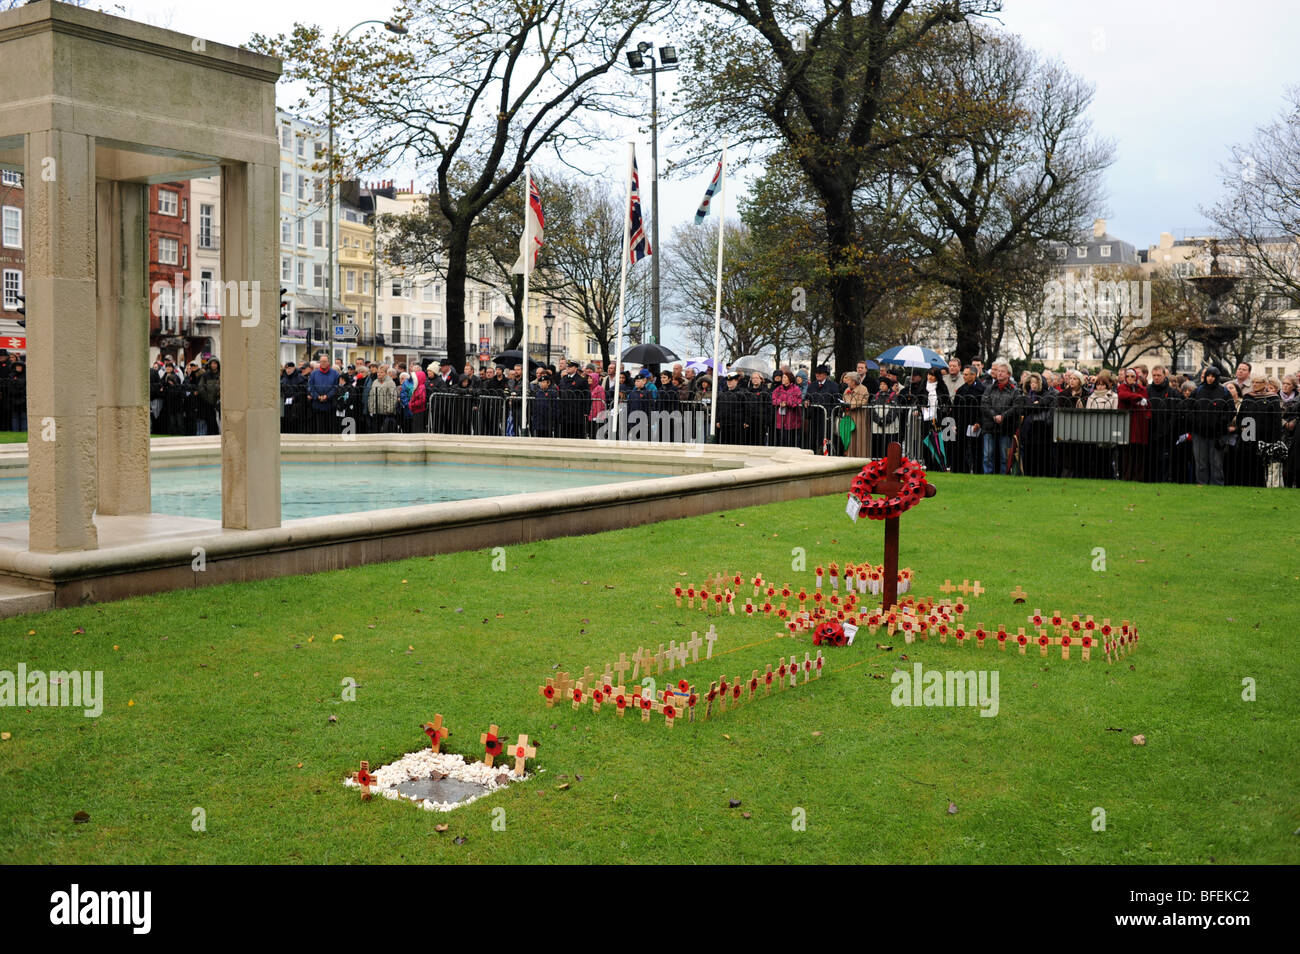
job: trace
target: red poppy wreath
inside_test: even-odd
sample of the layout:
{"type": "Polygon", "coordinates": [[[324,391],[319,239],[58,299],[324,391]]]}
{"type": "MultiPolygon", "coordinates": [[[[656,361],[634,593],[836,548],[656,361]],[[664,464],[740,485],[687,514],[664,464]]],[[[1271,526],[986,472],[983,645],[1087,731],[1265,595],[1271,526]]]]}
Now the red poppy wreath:
{"type": "Polygon", "coordinates": [[[888,476],[888,461],[883,458],[869,462],[852,481],[848,496],[857,499],[861,505],[860,514],[865,514],[869,519],[881,520],[897,517],[917,504],[920,500],[933,495],[934,490],[928,483],[923,470],[919,463],[902,456],[900,467],[896,473],[903,485],[894,497],[872,497],[888,476]]]}

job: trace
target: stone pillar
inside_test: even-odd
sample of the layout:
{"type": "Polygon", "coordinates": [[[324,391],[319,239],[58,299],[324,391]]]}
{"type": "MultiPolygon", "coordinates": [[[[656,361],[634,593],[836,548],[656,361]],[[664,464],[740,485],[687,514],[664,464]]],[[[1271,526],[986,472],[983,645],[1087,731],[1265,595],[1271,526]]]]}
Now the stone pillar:
{"type": "Polygon", "coordinates": [[[278,362],[279,321],[278,316],[278,153],[274,143],[269,144],[266,163],[222,165],[222,218],[223,230],[221,273],[227,289],[238,288],[238,294],[228,294],[221,322],[222,383],[222,525],[232,529],[259,529],[280,526],[280,434],[278,362]]]}
{"type": "Polygon", "coordinates": [[[90,136],[54,130],[27,133],[25,140],[26,250],[29,440],[28,444],[29,550],[48,552],[73,551],[98,547],[94,515],[97,500],[96,447],[96,309],[95,142],[90,136]]]}
{"type": "Polygon", "coordinates": [[[150,430],[148,348],[151,303],[147,266],[147,185],[105,181],[98,183],[96,193],[98,262],[97,305],[98,365],[98,513],[107,515],[146,514],[151,511],[150,482],[150,430]]]}

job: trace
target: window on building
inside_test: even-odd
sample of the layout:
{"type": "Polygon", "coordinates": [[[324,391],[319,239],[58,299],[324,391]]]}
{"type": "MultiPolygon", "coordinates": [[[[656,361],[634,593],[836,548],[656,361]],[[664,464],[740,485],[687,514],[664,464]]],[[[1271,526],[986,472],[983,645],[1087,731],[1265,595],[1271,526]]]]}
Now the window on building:
{"type": "Polygon", "coordinates": [[[595,338],[588,336],[586,339],[586,352],[596,354],[600,353],[599,343],[595,338]]]}
{"type": "Polygon", "coordinates": [[[201,203],[199,221],[199,244],[201,248],[209,249],[213,247],[213,221],[214,205],[201,203]]]}
{"type": "Polygon", "coordinates": [[[423,323],[424,346],[428,347],[432,347],[433,325],[431,320],[426,319],[423,323]]]}
{"type": "Polygon", "coordinates": [[[6,206],[3,210],[0,220],[2,224],[2,236],[0,236],[0,243],[6,248],[13,248],[18,249],[22,248],[22,209],[6,206]]]}
{"type": "Polygon", "coordinates": [[[1105,258],[1111,257],[1111,245],[1100,245],[1100,257],[1105,258]]]}
{"type": "Polygon", "coordinates": [[[159,188],[158,193],[158,213],[176,217],[177,213],[178,194],[174,191],[159,188]]]}
{"type": "Polygon", "coordinates": [[[297,179],[297,199],[300,201],[305,201],[306,197],[307,184],[308,178],[305,176],[299,175],[297,179]]]}
{"type": "Polygon", "coordinates": [[[413,280],[409,279],[404,279],[402,283],[402,297],[408,299],[412,299],[414,286],[413,280]]]}
{"type": "Polygon", "coordinates": [[[352,270],[347,270],[345,279],[346,285],[346,291],[349,293],[355,293],[355,281],[356,273],[352,270]]]}
{"type": "Polygon", "coordinates": [[[306,248],[306,232],[305,221],[301,218],[296,220],[296,242],[299,247],[306,248]]]}
{"type": "Polygon", "coordinates": [[[287,150],[292,147],[292,128],[287,124],[282,124],[280,131],[280,139],[281,147],[287,150]]]}
{"type": "Polygon", "coordinates": [[[183,198],[181,201],[181,217],[183,222],[188,222],[189,200],[183,198]]]}
{"type": "Polygon", "coordinates": [[[296,155],[299,157],[305,157],[305,147],[306,141],[305,136],[299,135],[296,142],[296,155]]]}
{"type": "Polygon", "coordinates": [[[1076,246],[1076,258],[1081,259],[1085,259],[1087,256],[1087,245],[1076,246]]]}
{"type": "Polygon", "coordinates": [[[177,331],[176,322],[175,297],[173,286],[166,286],[159,290],[158,312],[160,321],[160,330],[165,333],[177,331]]]}
{"type": "Polygon", "coordinates": [[[281,193],[285,195],[291,195],[293,186],[293,175],[289,172],[281,172],[281,193]]]}
{"type": "Polygon", "coordinates": [[[1279,344],[1277,347],[1277,359],[1282,361],[1286,360],[1287,357],[1285,344],[1279,344]]]}
{"type": "Polygon", "coordinates": [[[292,220],[288,219],[281,219],[280,242],[282,246],[290,246],[293,242],[293,227],[292,220]]]}
{"type": "Polygon", "coordinates": [[[401,342],[402,320],[402,316],[394,314],[391,318],[391,331],[390,344],[397,344],[401,342]]]}
{"type": "Polygon", "coordinates": [[[22,188],[22,174],[16,171],[6,170],[0,172],[0,185],[17,188],[22,188]]]}
{"type": "Polygon", "coordinates": [[[372,240],[366,239],[364,245],[365,251],[370,252],[372,249],[372,240]]]}
{"type": "Polygon", "coordinates": [[[1058,246],[1056,249],[1056,256],[1059,261],[1065,261],[1068,253],[1066,248],[1063,246],[1058,246]]]}
{"type": "Polygon", "coordinates": [[[325,202],[325,186],[323,178],[318,177],[314,179],[313,190],[313,201],[319,204],[325,202]]]}
{"type": "Polygon", "coordinates": [[[396,298],[402,297],[402,281],[399,279],[393,279],[391,283],[390,292],[391,297],[396,298]]]}
{"type": "Polygon", "coordinates": [[[313,264],[313,287],[320,288],[324,287],[325,281],[325,266],[321,264],[313,264]]]}
{"type": "Polygon", "coordinates": [[[292,259],[284,255],[281,260],[281,270],[280,274],[282,283],[289,284],[292,279],[292,259]]]}
{"type": "Polygon", "coordinates": [[[371,295],[371,273],[367,272],[362,272],[362,294],[367,295],[371,295]]]}
{"type": "Polygon", "coordinates": [[[158,243],[158,262],[162,264],[174,265],[178,265],[179,249],[179,242],[175,239],[160,237],[158,243]]]}
{"type": "Polygon", "coordinates": [[[305,286],[305,263],[299,260],[296,264],[296,284],[299,288],[305,286]]]}
{"type": "Polygon", "coordinates": [[[433,294],[433,286],[431,283],[427,283],[422,286],[422,300],[427,303],[431,303],[434,299],[433,294]]]}
{"type": "Polygon", "coordinates": [[[200,273],[200,305],[202,312],[206,314],[213,311],[212,289],[213,279],[213,272],[210,270],[202,270],[200,273]]]}
{"type": "Polygon", "coordinates": [[[188,245],[181,245],[181,260],[180,264],[182,268],[189,268],[188,257],[188,245]]]}
{"type": "Polygon", "coordinates": [[[19,297],[23,294],[22,290],[23,284],[23,273],[16,269],[4,269],[2,279],[2,307],[6,310],[15,310],[20,307],[19,297]]]}
{"type": "Polygon", "coordinates": [[[313,223],[313,243],[314,247],[319,248],[325,247],[325,229],[326,223],[316,219],[313,223]]]}
{"type": "Polygon", "coordinates": [[[1273,360],[1273,353],[1274,349],[1272,345],[1265,345],[1265,360],[1273,360]]]}
{"type": "Polygon", "coordinates": [[[1190,262],[1177,262],[1174,267],[1175,274],[1180,277],[1190,277],[1192,273],[1192,266],[1190,262]]]}

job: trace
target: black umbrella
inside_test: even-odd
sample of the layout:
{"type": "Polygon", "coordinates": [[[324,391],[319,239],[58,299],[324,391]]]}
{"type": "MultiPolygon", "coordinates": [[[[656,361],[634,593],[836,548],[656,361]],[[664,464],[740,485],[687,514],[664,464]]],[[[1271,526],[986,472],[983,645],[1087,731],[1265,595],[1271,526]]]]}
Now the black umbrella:
{"type": "Polygon", "coordinates": [[[622,353],[622,361],[642,365],[657,365],[678,362],[683,360],[669,349],[654,343],[644,343],[630,347],[622,353]]]}
{"type": "Polygon", "coordinates": [[[522,351],[518,349],[511,349],[503,352],[492,358],[493,363],[504,365],[512,365],[516,363],[522,363],[523,359],[522,351]]]}

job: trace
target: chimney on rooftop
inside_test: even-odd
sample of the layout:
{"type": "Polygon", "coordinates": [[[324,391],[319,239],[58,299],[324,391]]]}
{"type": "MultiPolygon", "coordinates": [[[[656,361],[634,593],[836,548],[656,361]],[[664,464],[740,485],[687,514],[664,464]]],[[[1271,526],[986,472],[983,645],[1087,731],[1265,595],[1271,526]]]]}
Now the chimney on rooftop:
{"type": "Polygon", "coordinates": [[[1094,238],[1099,239],[1103,238],[1106,233],[1106,219],[1099,218],[1094,220],[1093,229],[1094,238]]]}
{"type": "Polygon", "coordinates": [[[1174,240],[1171,232],[1161,232],[1159,246],[1162,249],[1167,249],[1172,248],[1174,240]]]}

